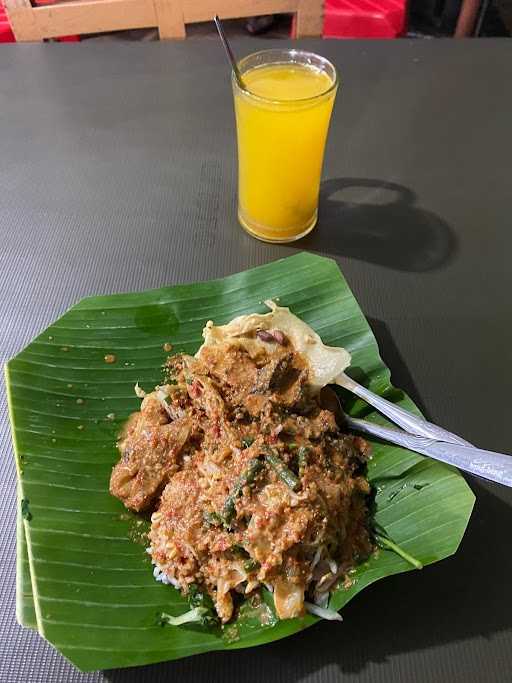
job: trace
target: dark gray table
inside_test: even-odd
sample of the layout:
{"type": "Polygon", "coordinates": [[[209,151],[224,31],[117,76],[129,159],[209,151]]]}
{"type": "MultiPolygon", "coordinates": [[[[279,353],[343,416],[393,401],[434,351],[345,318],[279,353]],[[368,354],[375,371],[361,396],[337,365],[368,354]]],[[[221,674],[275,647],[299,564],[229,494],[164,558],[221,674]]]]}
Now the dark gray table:
{"type": "MultiPolygon", "coordinates": [[[[509,395],[512,375],[512,290],[510,202],[512,42],[504,40],[397,42],[306,42],[302,45],[325,54],[340,67],[342,85],[332,125],[325,168],[319,228],[311,237],[293,246],[270,246],[251,239],[238,228],[236,217],[236,154],[231,99],[224,56],[216,42],[7,46],[0,49],[0,339],[2,360],[10,357],[69,306],[87,294],[134,290],[223,275],[306,249],[336,257],[372,324],[396,384],[408,390],[432,419],[488,448],[511,452],[509,395]]],[[[15,623],[14,528],[14,472],[5,402],[2,394],[0,434],[1,448],[0,584],[1,588],[0,682],[152,681],[276,681],[481,682],[512,680],[512,492],[471,480],[478,501],[469,530],[456,557],[420,572],[387,579],[365,591],[345,609],[343,626],[323,624],[290,639],[249,652],[207,655],[146,669],[83,675],[73,670],[50,646],[15,623]]],[[[261,43],[250,39],[235,45],[239,55],[256,49],[261,43]]]]}

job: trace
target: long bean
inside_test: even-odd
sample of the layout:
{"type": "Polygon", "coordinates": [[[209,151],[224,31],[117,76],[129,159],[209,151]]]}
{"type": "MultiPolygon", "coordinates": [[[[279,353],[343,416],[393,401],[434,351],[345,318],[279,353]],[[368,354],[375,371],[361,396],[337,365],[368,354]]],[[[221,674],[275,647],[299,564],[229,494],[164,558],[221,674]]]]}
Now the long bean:
{"type": "Polygon", "coordinates": [[[244,568],[247,572],[251,572],[254,571],[260,567],[260,563],[251,558],[244,562],[244,568]]]}
{"type": "Polygon", "coordinates": [[[233,489],[223,505],[222,517],[225,524],[229,525],[236,513],[236,500],[241,493],[244,487],[253,483],[257,475],[264,465],[259,458],[254,458],[249,463],[248,467],[239,477],[233,489]]]}
{"type": "Polygon", "coordinates": [[[307,463],[307,457],[309,452],[309,448],[305,446],[301,446],[298,451],[298,458],[299,472],[300,472],[306,467],[307,463]]]}
{"type": "Polygon", "coordinates": [[[290,488],[295,491],[299,487],[300,481],[296,475],[292,472],[276,453],[269,451],[264,454],[265,459],[274,470],[282,481],[290,488]]]}
{"type": "Polygon", "coordinates": [[[220,526],[222,523],[222,518],[217,512],[213,511],[212,512],[205,510],[203,513],[203,519],[207,525],[212,526],[220,526]]]}

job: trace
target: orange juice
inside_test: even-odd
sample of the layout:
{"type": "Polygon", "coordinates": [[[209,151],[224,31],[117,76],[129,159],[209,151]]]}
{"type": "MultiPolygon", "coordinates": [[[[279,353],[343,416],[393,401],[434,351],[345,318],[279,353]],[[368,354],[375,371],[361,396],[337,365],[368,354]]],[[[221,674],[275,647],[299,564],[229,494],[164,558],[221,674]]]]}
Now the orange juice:
{"type": "Polygon", "coordinates": [[[316,65],[297,61],[297,55],[312,55],[296,51],[271,51],[267,53],[293,54],[295,61],[264,63],[243,71],[244,59],[241,64],[245,90],[241,90],[234,82],[235,108],[237,124],[239,168],[239,220],[246,230],[260,239],[279,242],[292,241],[308,233],[316,223],[320,179],[326,138],[337,86],[334,68],[330,74],[316,65]]]}

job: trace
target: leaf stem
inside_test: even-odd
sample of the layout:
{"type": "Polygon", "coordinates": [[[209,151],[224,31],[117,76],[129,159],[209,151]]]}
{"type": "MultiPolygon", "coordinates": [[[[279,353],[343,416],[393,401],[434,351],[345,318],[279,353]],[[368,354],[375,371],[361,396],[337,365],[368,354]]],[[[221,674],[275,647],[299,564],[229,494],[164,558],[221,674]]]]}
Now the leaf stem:
{"type": "Polygon", "coordinates": [[[418,569],[423,569],[423,564],[418,560],[409,554],[405,551],[398,545],[392,541],[388,538],[377,533],[376,538],[379,544],[390,550],[391,550],[400,556],[405,560],[418,569]]]}

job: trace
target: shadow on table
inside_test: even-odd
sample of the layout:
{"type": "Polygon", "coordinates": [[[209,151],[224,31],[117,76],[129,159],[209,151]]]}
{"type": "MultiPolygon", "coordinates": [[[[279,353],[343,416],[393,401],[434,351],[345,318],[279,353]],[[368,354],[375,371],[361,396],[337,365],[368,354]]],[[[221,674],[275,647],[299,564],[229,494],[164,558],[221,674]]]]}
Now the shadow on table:
{"type": "MultiPolygon", "coordinates": [[[[384,398],[393,401],[400,400],[405,392],[413,400],[427,419],[431,419],[408,368],[405,363],[386,324],[378,319],[368,317],[367,320],[375,336],[381,357],[386,366],[392,371],[391,380],[394,388],[384,394],[384,398]]],[[[361,385],[368,387],[370,382],[370,377],[360,368],[351,364],[346,373],[361,385]]],[[[351,392],[338,388],[337,393],[341,397],[344,408],[350,412],[351,406],[355,403],[360,403],[359,399],[351,392]]],[[[358,408],[358,417],[365,417],[367,413],[371,413],[375,410],[368,404],[367,409],[362,411],[358,408]]]]}
{"type": "Polygon", "coordinates": [[[512,526],[512,508],[482,485],[471,481],[477,500],[470,527],[460,550],[454,557],[426,569],[388,578],[367,589],[343,610],[344,624],[323,622],[302,633],[255,650],[226,653],[211,653],[169,663],[131,669],[103,672],[111,683],[155,683],[173,680],[185,683],[224,683],[228,680],[242,680],[246,683],[280,680],[293,682],[325,669],[330,669],[325,679],[334,680],[333,667],[341,673],[363,673],[371,664],[384,662],[391,657],[479,637],[487,638],[512,626],[512,616],[509,607],[512,602],[512,564],[510,551],[506,548],[509,531],[512,526]]]}
{"type": "Polygon", "coordinates": [[[416,205],[416,193],[401,185],[377,179],[361,178],[335,178],[324,181],[321,186],[318,225],[313,232],[298,243],[303,248],[333,255],[359,259],[403,271],[421,272],[437,269],[451,260],[456,250],[456,239],[450,227],[437,215],[416,205]]]}
{"type": "Polygon", "coordinates": [[[418,407],[426,418],[432,420],[416,386],[413,378],[402,357],[386,324],[381,320],[369,317],[367,320],[373,332],[378,344],[380,354],[385,364],[391,371],[391,381],[395,387],[408,395],[418,407]]]}

